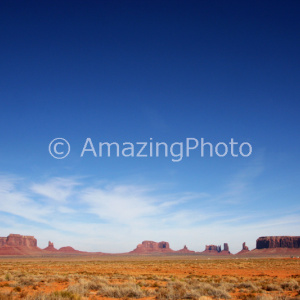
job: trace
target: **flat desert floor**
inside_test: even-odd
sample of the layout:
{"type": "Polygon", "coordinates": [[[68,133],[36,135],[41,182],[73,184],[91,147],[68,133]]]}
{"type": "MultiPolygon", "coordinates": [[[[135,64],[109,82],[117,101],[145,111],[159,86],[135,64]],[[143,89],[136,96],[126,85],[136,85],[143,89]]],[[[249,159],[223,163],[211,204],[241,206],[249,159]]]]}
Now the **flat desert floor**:
{"type": "Polygon", "coordinates": [[[300,259],[294,258],[221,258],[194,256],[113,256],[81,257],[12,258],[0,258],[0,299],[131,299],[247,299],[300,299],[300,259]]]}

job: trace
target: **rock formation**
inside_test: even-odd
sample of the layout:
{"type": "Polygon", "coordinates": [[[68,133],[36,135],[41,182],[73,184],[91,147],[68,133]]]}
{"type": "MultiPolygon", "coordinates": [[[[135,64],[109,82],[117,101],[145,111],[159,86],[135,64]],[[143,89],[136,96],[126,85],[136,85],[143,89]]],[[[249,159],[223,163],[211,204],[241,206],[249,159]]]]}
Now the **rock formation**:
{"type": "Polygon", "coordinates": [[[140,244],[132,251],[129,253],[147,253],[156,252],[160,253],[169,252],[173,252],[173,250],[169,248],[169,243],[163,241],[158,243],[153,241],[143,241],[142,244],[140,244]]]}
{"type": "Polygon", "coordinates": [[[54,247],[54,244],[53,243],[49,241],[48,245],[49,246],[42,250],[53,252],[59,251],[54,247]]]}
{"type": "Polygon", "coordinates": [[[256,241],[256,249],[263,249],[268,248],[266,249],[273,248],[300,248],[300,236],[267,236],[263,237],[259,237],[256,241]]]}
{"type": "MultiPolygon", "coordinates": [[[[53,254],[65,254],[63,253],[70,254],[85,254],[86,252],[76,250],[71,247],[63,247],[58,250],[55,248],[53,243],[49,241],[48,245],[45,249],[41,249],[37,247],[37,240],[32,236],[25,236],[17,234],[11,234],[7,237],[0,237],[0,255],[30,255],[53,254]]],[[[163,243],[161,246],[162,247],[166,246],[163,243]]],[[[100,252],[96,254],[104,254],[100,252]]]]}
{"type": "Polygon", "coordinates": [[[0,240],[0,246],[4,246],[19,247],[33,247],[33,248],[37,247],[37,240],[32,236],[25,236],[17,234],[11,234],[7,237],[1,237],[0,240]]]}
{"type": "Polygon", "coordinates": [[[222,251],[220,244],[219,246],[215,245],[207,245],[205,246],[205,250],[202,252],[200,253],[211,255],[230,255],[231,253],[230,254],[228,243],[224,243],[224,248],[222,251]]]}
{"type": "Polygon", "coordinates": [[[229,248],[228,243],[224,243],[224,250],[222,251],[228,251],[229,253],[229,248]]]}
{"type": "MultiPolygon", "coordinates": [[[[53,243],[49,241],[48,246],[44,249],[37,248],[37,240],[32,236],[27,236],[16,234],[11,234],[6,237],[0,237],[0,255],[63,255],[108,255],[108,253],[96,252],[85,252],[76,250],[70,246],[61,248],[58,250],[55,248],[53,243]]],[[[265,236],[257,239],[256,244],[256,248],[250,251],[244,242],[242,246],[242,250],[236,255],[243,254],[250,256],[262,257],[266,255],[277,256],[281,256],[300,255],[300,236],[265,236]]],[[[169,243],[164,241],[160,242],[148,241],[144,241],[131,252],[121,254],[153,254],[157,255],[162,254],[190,254],[194,253],[198,255],[231,255],[228,243],[224,243],[223,251],[219,245],[206,245],[204,252],[197,252],[189,250],[186,245],[181,250],[175,251],[171,249],[169,243]]]]}
{"type": "Polygon", "coordinates": [[[210,251],[219,252],[217,253],[221,252],[221,246],[213,245],[206,245],[205,247],[205,251],[203,252],[210,251]]]}
{"type": "Polygon", "coordinates": [[[230,255],[231,254],[229,250],[229,246],[228,243],[224,243],[224,249],[219,253],[222,255],[230,255]]]}
{"type": "Polygon", "coordinates": [[[249,252],[249,248],[247,247],[245,241],[242,245],[242,250],[235,254],[238,254],[236,255],[244,254],[249,252]]]}
{"type": "Polygon", "coordinates": [[[220,253],[221,251],[221,246],[213,245],[207,245],[206,244],[205,249],[202,253],[201,251],[202,254],[211,255],[215,255],[220,253]]]}
{"type": "Polygon", "coordinates": [[[69,246],[65,246],[67,247],[63,247],[58,250],[59,252],[68,253],[84,253],[78,250],[75,250],[75,249],[69,246]]]}
{"type": "Polygon", "coordinates": [[[184,248],[177,251],[175,252],[182,253],[188,253],[186,254],[191,253],[195,253],[195,251],[189,250],[185,244],[184,248]]]}
{"type": "Polygon", "coordinates": [[[42,251],[42,250],[37,247],[37,240],[32,236],[25,236],[17,234],[11,234],[7,237],[1,237],[0,240],[0,255],[27,255],[36,254],[42,251]]]}
{"type": "Polygon", "coordinates": [[[242,245],[242,250],[247,251],[249,251],[248,245],[247,247],[245,241],[242,245]]]}
{"type": "Polygon", "coordinates": [[[6,239],[8,238],[4,237],[0,237],[0,247],[3,247],[6,243],[6,239]]]}

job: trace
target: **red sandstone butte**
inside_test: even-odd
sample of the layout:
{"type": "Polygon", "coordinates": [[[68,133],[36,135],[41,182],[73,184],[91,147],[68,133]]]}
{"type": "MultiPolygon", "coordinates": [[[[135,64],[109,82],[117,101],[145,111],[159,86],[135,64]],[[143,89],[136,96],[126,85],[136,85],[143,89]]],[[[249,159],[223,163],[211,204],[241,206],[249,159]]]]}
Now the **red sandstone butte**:
{"type": "Polygon", "coordinates": [[[229,246],[228,243],[224,243],[224,248],[220,253],[220,255],[230,255],[231,254],[229,250],[229,246]]]}
{"type": "Polygon", "coordinates": [[[68,253],[70,254],[75,253],[73,254],[79,253],[77,254],[81,253],[85,253],[85,252],[77,250],[76,250],[73,248],[69,246],[65,247],[63,247],[58,250],[59,252],[64,253],[68,253]]]}
{"type": "Polygon", "coordinates": [[[166,253],[175,252],[169,247],[169,243],[163,241],[158,243],[153,241],[143,241],[142,244],[140,244],[132,251],[128,253],[138,254],[157,253],[166,253]]]}
{"type": "Polygon", "coordinates": [[[187,253],[185,254],[191,253],[195,253],[195,251],[189,250],[185,244],[184,248],[177,251],[175,252],[180,253],[187,253]]]}
{"type": "Polygon", "coordinates": [[[213,245],[206,245],[205,250],[202,252],[200,253],[207,255],[230,255],[229,247],[227,243],[224,243],[224,248],[222,251],[221,246],[213,245]]]}
{"type": "Polygon", "coordinates": [[[213,245],[206,245],[205,248],[206,249],[202,252],[200,253],[204,254],[215,255],[219,253],[220,251],[221,253],[221,246],[213,245]]]}
{"type": "Polygon", "coordinates": [[[49,246],[44,249],[43,250],[51,252],[55,252],[59,251],[55,248],[53,243],[49,241],[48,245],[49,246]]]}
{"type": "Polygon", "coordinates": [[[300,236],[267,236],[263,237],[259,237],[256,241],[256,249],[260,249],[281,248],[300,248],[300,236]]]}
{"type": "Polygon", "coordinates": [[[17,234],[10,234],[6,239],[6,245],[9,246],[16,246],[33,247],[33,248],[37,247],[37,240],[32,236],[24,236],[17,234]]]}
{"type": "Polygon", "coordinates": [[[247,248],[245,241],[242,245],[242,250],[237,253],[236,254],[236,255],[245,254],[249,252],[250,251],[248,247],[247,248]]]}
{"type": "Polygon", "coordinates": [[[0,255],[33,255],[39,253],[43,251],[41,249],[37,247],[37,240],[32,236],[25,236],[17,234],[11,234],[7,237],[1,237],[0,240],[0,255]]]}
{"type": "Polygon", "coordinates": [[[269,255],[276,256],[300,256],[300,236],[265,236],[263,237],[259,237],[256,241],[256,248],[251,251],[247,253],[247,256],[271,256],[269,255]]]}

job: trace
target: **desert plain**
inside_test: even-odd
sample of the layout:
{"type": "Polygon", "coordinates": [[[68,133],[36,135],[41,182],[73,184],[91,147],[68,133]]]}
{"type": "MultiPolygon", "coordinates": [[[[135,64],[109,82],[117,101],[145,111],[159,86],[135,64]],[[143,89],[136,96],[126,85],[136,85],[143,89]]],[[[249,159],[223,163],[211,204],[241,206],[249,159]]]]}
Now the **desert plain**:
{"type": "Polygon", "coordinates": [[[61,257],[54,256],[38,257],[0,257],[0,299],[124,299],[214,299],[300,299],[300,259],[296,257],[247,257],[204,257],[200,255],[156,255],[134,256],[127,255],[85,256],[68,255],[61,257]]]}

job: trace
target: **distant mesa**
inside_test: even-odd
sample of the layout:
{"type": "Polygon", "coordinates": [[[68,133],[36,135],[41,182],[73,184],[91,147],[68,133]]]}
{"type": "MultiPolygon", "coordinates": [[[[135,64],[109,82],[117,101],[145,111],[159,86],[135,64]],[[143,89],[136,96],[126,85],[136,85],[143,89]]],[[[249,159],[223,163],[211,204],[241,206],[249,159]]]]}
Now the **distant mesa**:
{"type": "Polygon", "coordinates": [[[174,253],[174,254],[178,253],[183,254],[196,253],[195,251],[189,250],[187,246],[186,245],[181,249],[177,251],[171,249],[169,243],[164,241],[160,242],[148,241],[143,241],[142,243],[137,245],[137,247],[132,251],[128,253],[135,254],[156,254],[154,253],[161,254],[165,254],[174,253]]]}
{"type": "Polygon", "coordinates": [[[300,248],[300,236],[267,236],[263,237],[259,237],[256,241],[256,249],[261,249],[280,248],[300,248]]]}
{"type": "Polygon", "coordinates": [[[205,250],[206,251],[214,251],[221,252],[221,246],[211,245],[206,245],[205,250]]]}
{"type": "Polygon", "coordinates": [[[228,243],[224,243],[224,247],[222,251],[220,244],[219,246],[215,245],[207,245],[206,244],[205,249],[202,253],[201,251],[202,254],[211,255],[230,255],[231,253],[230,254],[228,243]]]}
{"type": "Polygon", "coordinates": [[[0,237],[0,246],[14,246],[18,247],[22,246],[27,247],[37,247],[37,240],[32,236],[25,236],[17,234],[11,234],[7,237],[0,237]]]}
{"type": "Polygon", "coordinates": [[[206,249],[202,252],[209,252],[207,253],[214,252],[220,253],[221,251],[221,246],[213,245],[206,245],[205,248],[206,249]]]}
{"type": "Polygon", "coordinates": [[[9,236],[5,237],[0,237],[0,255],[33,255],[38,254],[43,251],[41,249],[37,247],[37,240],[32,236],[26,236],[18,234],[10,234],[9,236]]]}
{"type": "Polygon", "coordinates": [[[132,251],[129,253],[136,253],[140,254],[147,253],[166,253],[175,252],[171,249],[170,248],[169,243],[164,241],[158,243],[153,241],[143,241],[142,244],[138,244],[138,246],[132,251]]]}

